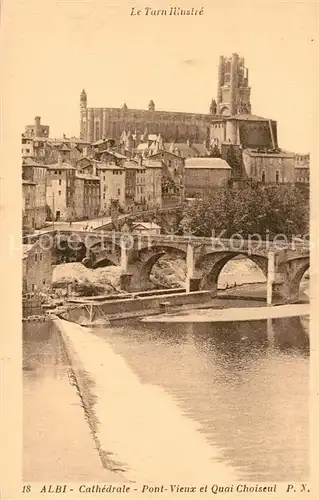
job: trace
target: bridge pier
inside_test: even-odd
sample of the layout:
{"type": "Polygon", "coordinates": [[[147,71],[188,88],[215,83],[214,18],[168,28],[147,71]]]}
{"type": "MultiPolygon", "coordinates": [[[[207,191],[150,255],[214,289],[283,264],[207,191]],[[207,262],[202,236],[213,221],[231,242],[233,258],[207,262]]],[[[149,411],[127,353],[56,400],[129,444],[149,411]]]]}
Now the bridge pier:
{"type": "Polygon", "coordinates": [[[275,253],[270,251],[268,254],[268,262],[267,283],[267,306],[269,306],[273,305],[273,285],[275,277],[275,253]]]}
{"type": "Polygon", "coordinates": [[[128,273],[122,273],[120,276],[120,285],[121,289],[127,292],[131,292],[132,291],[131,288],[132,274],[128,273]]]}
{"type": "Polygon", "coordinates": [[[128,268],[128,250],[125,246],[123,242],[122,241],[121,250],[121,259],[120,263],[121,269],[123,273],[126,273],[128,268]]]}
{"type": "Polygon", "coordinates": [[[200,283],[201,279],[199,278],[195,278],[194,276],[195,270],[194,247],[189,243],[187,246],[187,254],[186,258],[187,272],[185,288],[186,288],[186,293],[188,293],[194,291],[198,291],[200,287],[200,283]]]}

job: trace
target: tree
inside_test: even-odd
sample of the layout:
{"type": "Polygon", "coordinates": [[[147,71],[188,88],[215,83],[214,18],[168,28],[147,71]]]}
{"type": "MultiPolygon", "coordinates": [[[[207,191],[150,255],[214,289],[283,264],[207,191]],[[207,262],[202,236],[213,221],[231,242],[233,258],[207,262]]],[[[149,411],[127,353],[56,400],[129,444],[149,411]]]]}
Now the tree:
{"type": "Polygon", "coordinates": [[[272,239],[275,235],[283,234],[289,238],[294,235],[307,233],[309,228],[309,204],[301,192],[293,186],[261,185],[254,185],[241,189],[234,189],[224,188],[213,191],[205,198],[196,200],[193,204],[186,207],[181,224],[183,231],[200,236],[211,236],[213,229],[218,234],[223,230],[226,238],[238,233],[245,238],[255,233],[264,238],[268,235],[272,239]]]}
{"type": "Polygon", "coordinates": [[[214,146],[211,151],[210,156],[210,157],[217,158],[221,158],[221,154],[219,149],[216,144],[215,146],[214,144],[214,146]]]}
{"type": "Polygon", "coordinates": [[[241,162],[236,153],[232,145],[229,146],[226,156],[226,161],[232,169],[233,175],[238,176],[240,176],[241,166],[241,162]]]}

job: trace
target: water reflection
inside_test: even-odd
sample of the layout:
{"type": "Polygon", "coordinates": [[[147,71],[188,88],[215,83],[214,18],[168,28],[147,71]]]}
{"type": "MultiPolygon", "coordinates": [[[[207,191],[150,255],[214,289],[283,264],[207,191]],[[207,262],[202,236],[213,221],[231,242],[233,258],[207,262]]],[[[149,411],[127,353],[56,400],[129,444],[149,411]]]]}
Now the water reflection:
{"type": "Polygon", "coordinates": [[[248,322],[169,324],[132,323],[116,328],[106,337],[117,353],[122,355],[142,382],[161,386],[174,397],[183,412],[201,424],[201,430],[210,444],[220,449],[224,462],[239,468],[241,480],[263,480],[276,481],[294,478],[301,481],[307,477],[308,471],[308,367],[309,337],[299,318],[289,318],[248,322]]]}

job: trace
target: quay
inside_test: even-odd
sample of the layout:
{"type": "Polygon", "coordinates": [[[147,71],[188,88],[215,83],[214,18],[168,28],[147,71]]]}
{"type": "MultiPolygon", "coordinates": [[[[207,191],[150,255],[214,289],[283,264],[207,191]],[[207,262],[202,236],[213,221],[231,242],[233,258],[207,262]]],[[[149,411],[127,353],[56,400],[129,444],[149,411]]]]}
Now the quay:
{"type": "Polygon", "coordinates": [[[150,316],[145,317],[140,321],[147,322],[159,322],[172,323],[195,322],[218,322],[241,321],[250,321],[271,319],[293,317],[308,316],[310,313],[310,304],[294,304],[292,305],[285,305],[269,307],[263,307],[233,308],[233,307],[222,309],[200,309],[192,312],[191,315],[186,313],[179,315],[175,313],[171,315],[167,314],[158,315],[154,317],[150,316]]]}

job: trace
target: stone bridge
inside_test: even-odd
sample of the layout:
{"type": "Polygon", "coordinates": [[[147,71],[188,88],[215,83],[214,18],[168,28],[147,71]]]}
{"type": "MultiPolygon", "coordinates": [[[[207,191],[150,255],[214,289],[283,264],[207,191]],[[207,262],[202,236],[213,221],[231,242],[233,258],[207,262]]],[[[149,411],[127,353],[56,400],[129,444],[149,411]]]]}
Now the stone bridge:
{"type": "Polygon", "coordinates": [[[55,241],[52,245],[62,249],[66,245],[73,249],[85,248],[86,256],[83,262],[86,266],[94,268],[109,265],[121,266],[122,272],[122,287],[130,292],[150,289],[154,286],[150,280],[150,276],[153,265],[165,254],[179,256],[185,260],[187,267],[186,289],[190,291],[203,290],[211,290],[213,295],[217,295],[217,286],[219,274],[228,261],[239,255],[247,257],[259,267],[267,279],[267,303],[286,303],[297,302],[299,295],[299,285],[304,272],[308,269],[310,260],[309,242],[296,242],[288,244],[283,242],[269,242],[254,240],[247,241],[242,239],[220,239],[189,236],[137,234],[132,233],[96,231],[89,232],[85,231],[64,230],[42,234],[41,237],[49,237],[55,241]]]}

